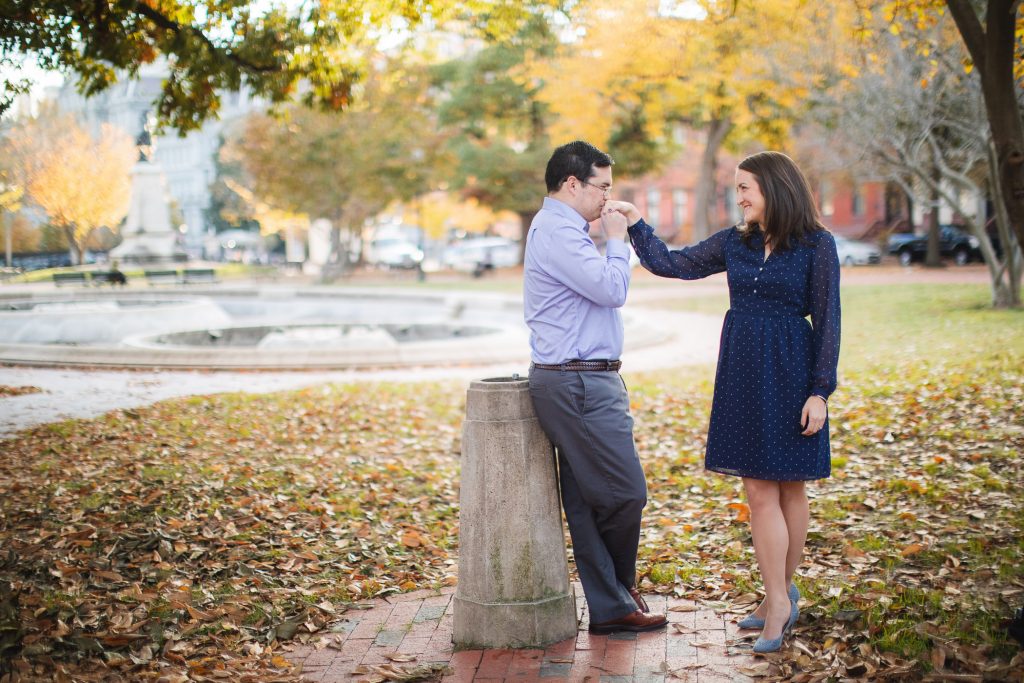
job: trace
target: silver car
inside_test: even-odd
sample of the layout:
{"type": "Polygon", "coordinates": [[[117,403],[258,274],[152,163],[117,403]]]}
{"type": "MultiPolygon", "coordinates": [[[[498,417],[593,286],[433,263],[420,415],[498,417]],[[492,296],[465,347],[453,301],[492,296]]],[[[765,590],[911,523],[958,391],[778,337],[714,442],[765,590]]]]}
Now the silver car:
{"type": "Polygon", "coordinates": [[[858,241],[834,235],[839,261],[842,266],[878,264],[881,260],[881,251],[877,246],[866,242],[858,241]]]}

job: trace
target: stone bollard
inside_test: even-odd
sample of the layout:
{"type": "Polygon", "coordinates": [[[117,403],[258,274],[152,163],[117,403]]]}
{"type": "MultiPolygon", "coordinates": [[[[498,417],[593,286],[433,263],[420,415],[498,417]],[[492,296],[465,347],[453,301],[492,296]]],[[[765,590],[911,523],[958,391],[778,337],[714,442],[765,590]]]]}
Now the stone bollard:
{"type": "Polygon", "coordinates": [[[535,415],[526,380],[517,377],[474,380],[468,390],[461,459],[459,576],[454,602],[454,644],[461,648],[541,647],[577,635],[575,600],[569,582],[553,447],[542,430],[535,415]]]}

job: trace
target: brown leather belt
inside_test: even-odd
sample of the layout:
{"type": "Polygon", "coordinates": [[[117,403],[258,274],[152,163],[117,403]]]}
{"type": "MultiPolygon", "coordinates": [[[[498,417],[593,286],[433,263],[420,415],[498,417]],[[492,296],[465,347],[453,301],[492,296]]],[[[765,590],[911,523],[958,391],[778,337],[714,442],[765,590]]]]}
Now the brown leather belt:
{"type": "Polygon", "coordinates": [[[534,368],[545,370],[572,371],[619,371],[621,364],[621,360],[573,360],[558,364],[545,364],[533,363],[534,368]]]}

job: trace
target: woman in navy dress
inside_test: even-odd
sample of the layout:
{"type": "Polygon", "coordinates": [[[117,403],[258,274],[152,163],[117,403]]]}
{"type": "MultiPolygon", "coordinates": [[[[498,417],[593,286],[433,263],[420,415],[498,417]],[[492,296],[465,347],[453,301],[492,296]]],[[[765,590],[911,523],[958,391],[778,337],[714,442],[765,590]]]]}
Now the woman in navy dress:
{"type": "Polygon", "coordinates": [[[630,203],[608,201],[604,211],[619,211],[628,217],[630,238],[642,265],[656,275],[691,280],[726,271],[731,302],[722,330],[705,462],[707,470],[742,477],[751,513],[750,521],[755,552],[767,597],[739,626],[763,629],[754,647],[756,653],[780,650],[784,634],[797,621],[799,593],[792,580],[805,546],[809,517],[805,481],[829,477],[831,465],[826,402],[835,388],[840,336],[839,266],[834,239],[819,221],[808,183],[792,159],[778,152],[763,152],[744,159],[736,170],[737,201],[743,213],[743,221],[695,245],[670,251],[630,203]]]}

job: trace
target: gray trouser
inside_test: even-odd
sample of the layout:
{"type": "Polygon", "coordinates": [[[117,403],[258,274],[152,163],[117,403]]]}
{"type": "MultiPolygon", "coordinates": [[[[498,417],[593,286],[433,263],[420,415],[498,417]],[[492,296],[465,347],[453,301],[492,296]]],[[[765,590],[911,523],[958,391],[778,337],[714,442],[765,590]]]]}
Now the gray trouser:
{"type": "Polygon", "coordinates": [[[646,483],[632,436],[633,419],[629,413],[629,401],[625,386],[618,373],[530,369],[529,391],[541,426],[557,449],[562,502],[573,544],[575,561],[590,611],[591,624],[621,618],[638,608],[627,590],[635,584],[637,555],[642,510],[646,503],[646,483]]]}

